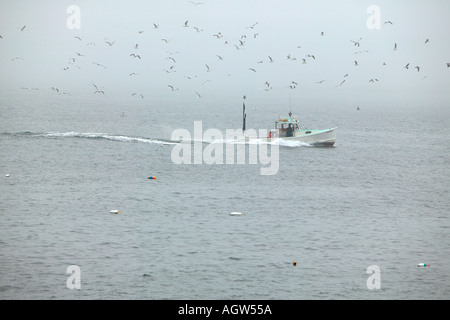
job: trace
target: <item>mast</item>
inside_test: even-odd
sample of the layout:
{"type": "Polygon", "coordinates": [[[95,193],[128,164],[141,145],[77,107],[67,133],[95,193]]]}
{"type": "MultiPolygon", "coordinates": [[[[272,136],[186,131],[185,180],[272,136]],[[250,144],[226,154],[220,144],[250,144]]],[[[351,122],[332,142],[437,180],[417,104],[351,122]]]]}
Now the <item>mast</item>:
{"type": "Polygon", "coordinates": [[[243,102],[243,127],[242,129],[244,133],[246,129],[246,121],[245,106],[245,102],[243,102]]]}
{"type": "MultiPolygon", "coordinates": [[[[246,120],[245,105],[245,100],[243,103],[243,127],[242,129],[244,133],[246,129],[246,120]]],[[[244,101],[246,98],[245,94],[243,97],[244,101]]]]}

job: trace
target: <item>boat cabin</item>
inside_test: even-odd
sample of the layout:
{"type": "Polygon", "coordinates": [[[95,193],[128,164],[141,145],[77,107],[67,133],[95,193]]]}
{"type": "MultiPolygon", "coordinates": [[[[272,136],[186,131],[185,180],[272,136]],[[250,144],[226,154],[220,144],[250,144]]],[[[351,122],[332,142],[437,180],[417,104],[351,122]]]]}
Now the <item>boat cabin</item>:
{"type": "Polygon", "coordinates": [[[290,137],[294,137],[295,135],[295,131],[301,130],[300,129],[299,124],[296,116],[293,117],[281,118],[275,121],[275,128],[271,130],[269,134],[269,138],[290,137]]]}

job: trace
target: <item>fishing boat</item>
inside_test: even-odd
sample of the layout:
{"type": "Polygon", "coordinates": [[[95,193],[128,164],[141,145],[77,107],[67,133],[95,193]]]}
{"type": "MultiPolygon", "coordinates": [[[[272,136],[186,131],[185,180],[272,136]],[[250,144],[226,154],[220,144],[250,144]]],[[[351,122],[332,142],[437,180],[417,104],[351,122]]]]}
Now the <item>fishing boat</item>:
{"type": "MultiPolygon", "coordinates": [[[[305,129],[300,126],[297,116],[292,116],[292,112],[289,112],[289,117],[283,118],[278,118],[275,122],[274,128],[269,131],[267,138],[260,138],[260,140],[267,140],[268,142],[272,142],[278,139],[297,141],[313,146],[333,146],[336,141],[336,134],[337,128],[319,129],[305,129]]],[[[243,105],[243,131],[245,132],[246,123],[245,102],[243,105]]]]}

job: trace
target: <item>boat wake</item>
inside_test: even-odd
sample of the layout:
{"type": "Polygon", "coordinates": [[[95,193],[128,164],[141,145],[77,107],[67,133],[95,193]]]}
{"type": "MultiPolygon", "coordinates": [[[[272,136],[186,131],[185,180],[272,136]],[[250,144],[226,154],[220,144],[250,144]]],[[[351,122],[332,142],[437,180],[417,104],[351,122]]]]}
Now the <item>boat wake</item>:
{"type": "Polygon", "coordinates": [[[278,139],[273,139],[269,141],[265,139],[251,138],[248,140],[217,140],[210,143],[236,144],[259,145],[263,144],[270,145],[278,145],[284,147],[296,148],[297,147],[307,147],[312,146],[309,144],[304,142],[298,141],[288,140],[280,138],[278,139]]]}
{"type": "Polygon", "coordinates": [[[106,140],[122,142],[148,143],[151,144],[171,145],[179,143],[173,141],[161,139],[121,135],[115,135],[104,133],[94,133],[64,132],[33,133],[31,132],[12,133],[3,133],[3,135],[14,136],[28,136],[33,137],[56,138],[70,138],[91,139],[106,140]]]}
{"type": "Polygon", "coordinates": [[[206,144],[233,144],[238,145],[242,144],[247,145],[278,145],[284,147],[296,148],[297,147],[308,147],[310,144],[299,141],[286,140],[281,138],[268,141],[265,139],[251,138],[247,140],[230,140],[218,139],[213,141],[195,140],[188,140],[178,141],[134,136],[120,135],[116,135],[105,133],[92,133],[88,132],[84,133],[76,132],[58,132],[36,133],[25,131],[27,132],[11,133],[1,133],[1,135],[22,137],[26,136],[31,137],[56,138],[68,138],[91,139],[105,140],[123,142],[144,143],[166,145],[175,145],[181,143],[191,143],[200,142],[206,144]]]}

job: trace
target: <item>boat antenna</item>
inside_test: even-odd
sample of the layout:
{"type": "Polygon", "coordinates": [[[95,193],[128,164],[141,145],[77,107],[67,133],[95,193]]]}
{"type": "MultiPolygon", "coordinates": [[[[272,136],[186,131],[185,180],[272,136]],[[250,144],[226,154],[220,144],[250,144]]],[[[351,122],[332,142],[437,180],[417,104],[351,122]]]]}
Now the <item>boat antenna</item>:
{"type": "Polygon", "coordinates": [[[289,89],[289,110],[290,108],[289,117],[293,116],[292,115],[291,108],[291,93],[289,89]]]}

